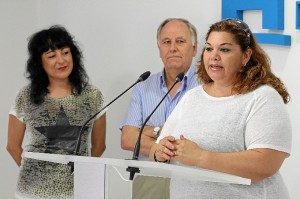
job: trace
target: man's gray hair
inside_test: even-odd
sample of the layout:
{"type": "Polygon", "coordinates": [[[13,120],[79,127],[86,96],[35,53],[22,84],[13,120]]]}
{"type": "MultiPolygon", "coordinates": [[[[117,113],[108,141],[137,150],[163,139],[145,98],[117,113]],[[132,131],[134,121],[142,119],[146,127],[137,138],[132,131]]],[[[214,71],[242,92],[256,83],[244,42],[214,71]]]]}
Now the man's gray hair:
{"type": "Polygon", "coordinates": [[[176,20],[180,21],[186,24],[191,34],[192,38],[192,43],[194,46],[197,42],[197,31],[194,25],[189,22],[188,20],[181,18],[168,18],[164,20],[160,25],[157,30],[157,42],[159,42],[161,32],[163,28],[167,23],[171,21],[176,20]]]}

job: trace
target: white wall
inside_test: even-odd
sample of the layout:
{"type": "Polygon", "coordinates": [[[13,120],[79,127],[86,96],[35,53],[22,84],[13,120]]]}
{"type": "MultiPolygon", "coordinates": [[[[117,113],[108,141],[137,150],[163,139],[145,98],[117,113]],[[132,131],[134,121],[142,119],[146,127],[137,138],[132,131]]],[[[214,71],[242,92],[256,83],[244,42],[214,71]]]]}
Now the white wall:
{"type": "Polygon", "coordinates": [[[16,181],[18,173],[18,168],[6,151],[8,116],[8,112],[14,97],[18,88],[24,84],[24,70],[27,57],[26,44],[27,46],[27,37],[31,34],[37,23],[36,2],[34,1],[10,1],[0,0],[0,57],[0,88],[1,92],[0,115],[0,124],[1,128],[0,139],[0,189],[1,194],[0,198],[12,199],[16,184],[16,181]]]}
{"type": "MultiPolygon", "coordinates": [[[[0,0],[0,20],[1,24],[0,39],[1,80],[0,85],[2,91],[0,109],[1,107],[0,122],[2,129],[0,140],[0,186],[1,198],[13,198],[18,169],[5,150],[7,135],[7,115],[16,91],[28,81],[24,78],[25,64],[27,57],[26,45],[28,36],[36,31],[54,24],[60,24],[66,27],[80,44],[84,54],[86,68],[92,83],[101,89],[107,101],[111,100],[133,83],[142,72],[149,70],[154,73],[160,70],[162,66],[156,45],[156,28],[163,19],[170,17],[180,17],[187,18],[198,28],[200,49],[203,45],[204,36],[210,24],[221,19],[221,1],[203,0],[164,0],[160,1],[148,0],[91,0],[87,1],[81,0],[29,0],[25,1],[17,0],[0,0]]],[[[300,95],[297,91],[300,81],[297,76],[300,71],[297,56],[300,51],[300,31],[295,29],[295,0],[287,0],[285,4],[285,34],[292,34],[292,47],[266,45],[262,46],[270,55],[275,73],[281,77],[290,91],[292,99],[288,106],[293,126],[293,145],[292,154],[285,162],[281,170],[292,197],[294,199],[300,194],[299,185],[300,174],[297,169],[300,161],[300,146],[296,142],[300,137],[298,133],[300,129],[299,118],[300,95]]],[[[104,156],[115,158],[132,158],[132,152],[122,151],[120,147],[120,134],[118,127],[125,113],[130,95],[130,91],[111,106],[108,111],[107,142],[107,149],[104,156]]],[[[261,31],[261,13],[257,11],[246,11],[244,18],[255,33],[261,31]]]]}

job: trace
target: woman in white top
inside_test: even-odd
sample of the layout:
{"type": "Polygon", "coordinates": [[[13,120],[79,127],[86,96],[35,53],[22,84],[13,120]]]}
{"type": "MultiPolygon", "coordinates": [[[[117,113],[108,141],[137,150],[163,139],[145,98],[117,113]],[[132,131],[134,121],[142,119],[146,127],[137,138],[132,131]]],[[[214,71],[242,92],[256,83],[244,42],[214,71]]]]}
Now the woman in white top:
{"type": "Polygon", "coordinates": [[[238,19],[226,19],[211,25],[206,37],[206,42],[198,66],[197,75],[202,84],[186,93],[167,120],[161,133],[151,151],[149,156],[151,160],[195,167],[203,168],[231,174],[251,179],[251,186],[211,182],[197,181],[180,178],[172,178],[170,188],[171,198],[186,198],[191,199],[196,198],[241,199],[282,199],[289,198],[289,194],[280,174],[279,170],[285,159],[290,155],[292,134],[290,121],[285,105],[289,100],[289,95],[282,82],[271,71],[269,58],[256,41],[247,24],[238,19]]]}

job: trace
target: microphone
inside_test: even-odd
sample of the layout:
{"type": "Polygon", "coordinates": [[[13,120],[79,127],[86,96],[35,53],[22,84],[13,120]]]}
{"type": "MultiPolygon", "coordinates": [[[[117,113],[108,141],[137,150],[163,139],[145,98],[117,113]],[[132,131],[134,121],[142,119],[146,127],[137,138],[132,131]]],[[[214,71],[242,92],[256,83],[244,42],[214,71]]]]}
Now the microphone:
{"type": "Polygon", "coordinates": [[[80,146],[81,136],[83,132],[83,130],[88,123],[101,112],[105,109],[111,104],[124,94],[130,89],[138,83],[145,80],[149,77],[151,73],[150,71],[146,71],[141,75],[140,76],[134,84],[133,84],[123,92],[114,99],[112,101],[102,108],[96,113],[92,116],[84,123],[79,132],[79,135],[77,140],[75,149],[74,154],[77,155],[78,155],[79,150],[80,146]]]}
{"type": "MultiPolygon", "coordinates": [[[[74,155],[78,155],[80,146],[81,138],[81,136],[83,132],[86,125],[101,112],[105,109],[111,104],[124,94],[134,86],[138,83],[145,80],[149,77],[151,73],[150,71],[146,71],[137,79],[135,83],[134,83],[128,88],[119,95],[109,103],[105,106],[103,107],[97,112],[88,119],[83,125],[80,129],[78,137],[76,141],[76,142],[75,148],[74,155]]],[[[74,163],[68,163],[71,164],[71,170],[73,173],[74,167],[74,163]]]]}
{"type": "MultiPolygon", "coordinates": [[[[146,124],[150,118],[160,105],[163,101],[168,95],[175,85],[179,82],[181,82],[184,76],[184,75],[183,71],[176,76],[176,77],[175,81],[168,91],[161,100],[158,104],[145,120],[141,128],[140,129],[138,137],[136,143],[133,153],[133,157],[132,160],[138,160],[139,155],[140,151],[141,137],[143,130],[146,124]]],[[[129,167],[126,169],[129,173],[130,171],[130,180],[133,180],[135,173],[139,173],[140,172],[139,168],[135,167],[129,167]]]]}

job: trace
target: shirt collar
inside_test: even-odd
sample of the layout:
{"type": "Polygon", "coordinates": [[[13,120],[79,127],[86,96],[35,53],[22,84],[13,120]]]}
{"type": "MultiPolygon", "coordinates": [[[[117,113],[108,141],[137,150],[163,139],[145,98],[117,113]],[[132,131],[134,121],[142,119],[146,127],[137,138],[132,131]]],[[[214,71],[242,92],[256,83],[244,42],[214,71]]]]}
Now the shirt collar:
{"type": "MultiPolygon", "coordinates": [[[[183,89],[187,89],[185,88],[190,84],[193,79],[194,74],[195,76],[196,70],[195,66],[190,66],[189,70],[186,72],[182,81],[182,83],[183,89]]],[[[165,77],[164,73],[165,75],[165,71],[164,68],[160,75],[160,84],[161,88],[166,87],[165,77]]]]}

